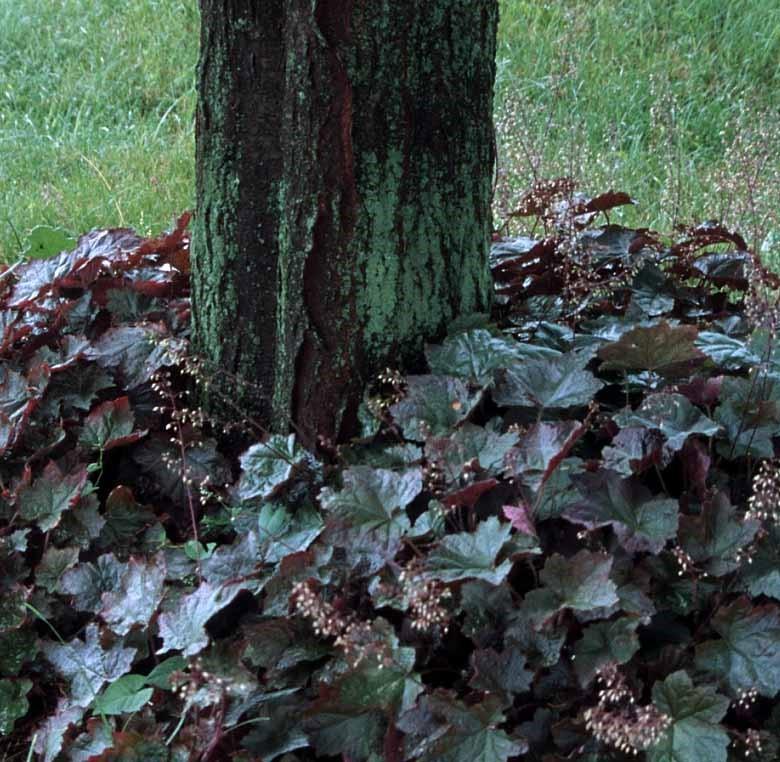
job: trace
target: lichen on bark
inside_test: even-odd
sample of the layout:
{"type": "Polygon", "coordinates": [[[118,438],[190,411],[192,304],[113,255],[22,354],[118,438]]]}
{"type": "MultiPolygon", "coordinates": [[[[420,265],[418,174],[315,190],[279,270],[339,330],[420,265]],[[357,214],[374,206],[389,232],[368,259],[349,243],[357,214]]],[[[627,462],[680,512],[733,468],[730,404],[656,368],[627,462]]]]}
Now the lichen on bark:
{"type": "Polygon", "coordinates": [[[454,316],[489,308],[490,284],[487,261],[493,157],[492,112],[497,0],[429,0],[425,3],[400,3],[387,0],[201,0],[203,25],[198,118],[198,210],[193,235],[193,332],[196,348],[218,368],[245,375],[263,386],[264,402],[241,400],[277,431],[293,425],[312,444],[317,434],[343,439],[357,432],[357,410],[367,380],[384,366],[418,362],[424,342],[440,336],[454,316]]]}

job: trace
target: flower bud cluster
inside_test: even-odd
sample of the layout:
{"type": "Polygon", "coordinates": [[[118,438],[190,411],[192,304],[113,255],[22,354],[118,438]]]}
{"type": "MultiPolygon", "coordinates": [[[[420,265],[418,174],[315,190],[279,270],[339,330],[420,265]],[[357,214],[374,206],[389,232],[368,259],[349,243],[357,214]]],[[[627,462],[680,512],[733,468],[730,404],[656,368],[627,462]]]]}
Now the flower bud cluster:
{"type": "Polygon", "coordinates": [[[754,476],[752,484],[752,493],[748,500],[748,510],[745,515],[746,520],[770,521],[775,522],[780,514],[780,470],[776,461],[764,461],[754,476]]]}
{"type": "Polygon", "coordinates": [[[744,756],[747,758],[760,756],[764,750],[760,732],[756,729],[751,728],[747,730],[744,741],[745,747],[744,756]]]}
{"type": "Polygon", "coordinates": [[[400,401],[404,395],[404,379],[400,371],[388,368],[377,375],[377,383],[380,388],[380,392],[368,400],[368,407],[371,413],[376,417],[381,418],[386,415],[390,407],[400,401]]]}
{"type": "Polygon", "coordinates": [[[429,460],[423,466],[422,470],[423,482],[426,490],[432,493],[436,498],[440,498],[444,496],[446,488],[446,477],[444,469],[441,463],[436,460],[429,460]]]}
{"type": "Polygon", "coordinates": [[[751,708],[758,698],[758,690],[754,687],[739,690],[736,700],[736,707],[741,710],[747,710],[751,708]]]}
{"type": "Polygon", "coordinates": [[[213,703],[223,695],[245,695],[250,688],[249,684],[234,682],[225,677],[214,674],[205,669],[201,657],[197,656],[189,663],[189,672],[179,671],[173,672],[171,676],[172,694],[179,696],[187,705],[200,693],[198,700],[202,702],[205,690],[213,699],[207,703],[213,703]]]}
{"type": "Polygon", "coordinates": [[[296,613],[310,620],[316,635],[324,637],[336,637],[344,632],[347,626],[347,621],[336,611],[332,605],[322,600],[321,596],[314,590],[313,584],[308,579],[295,584],[292,591],[291,598],[294,604],[296,613]]]}
{"type": "Polygon", "coordinates": [[[390,667],[393,662],[391,653],[386,642],[378,639],[370,623],[359,621],[352,621],[346,627],[343,633],[336,637],[335,644],[343,649],[344,656],[349,665],[353,669],[368,659],[374,659],[379,669],[390,667]]]}
{"type": "Polygon", "coordinates": [[[451,598],[451,592],[440,580],[419,580],[413,569],[405,569],[400,572],[399,581],[402,586],[404,595],[408,600],[413,629],[423,632],[427,632],[440,628],[444,634],[449,630],[450,612],[443,604],[444,600],[451,598]]]}
{"type": "Polygon", "coordinates": [[[682,576],[687,573],[695,569],[695,564],[693,559],[681,546],[676,546],[671,549],[671,551],[678,565],[678,576],[682,576]]]}
{"type": "Polygon", "coordinates": [[[380,669],[392,663],[392,658],[387,645],[374,631],[370,623],[348,619],[340,614],[332,605],[325,601],[314,588],[314,584],[310,579],[295,583],[291,595],[296,613],[310,620],[316,635],[323,637],[334,637],[336,646],[342,649],[345,657],[351,668],[355,668],[366,659],[373,658],[378,662],[380,669]]]}
{"type": "Polygon", "coordinates": [[[588,709],[583,713],[586,727],[598,741],[613,746],[622,752],[634,755],[655,745],[670,724],[670,718],[661,712],[653,705],[637,706],[634,698],[622,675],[615,664],[608,664],[599,671],[598,679],[602,686],[598,694],[598,702],[596,706],[588,709]]]}

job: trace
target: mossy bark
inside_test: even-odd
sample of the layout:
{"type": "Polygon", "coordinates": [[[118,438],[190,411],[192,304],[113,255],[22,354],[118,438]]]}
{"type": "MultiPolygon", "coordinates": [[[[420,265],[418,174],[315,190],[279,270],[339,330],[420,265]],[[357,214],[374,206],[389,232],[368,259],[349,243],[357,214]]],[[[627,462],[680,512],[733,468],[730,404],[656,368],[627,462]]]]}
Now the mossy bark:
{"type": "Polygon", "coordinates": [[[358,431],[357,411],[367,381],[386,365],[407,367],[419,361],[424,341],[439,338],[456,315],[489,309],[490,281],[487,259],[494,158],[492,116],[497,0],[201,0],[202,30],[197,123],[197,211],[193,235],[193,334],[195,346],[211,368],[226,370],[260,386],[262,401],[219,385],[274,430],[285,431],[292,423],[311,444],[317,435],[342,440],[358,431]]]}

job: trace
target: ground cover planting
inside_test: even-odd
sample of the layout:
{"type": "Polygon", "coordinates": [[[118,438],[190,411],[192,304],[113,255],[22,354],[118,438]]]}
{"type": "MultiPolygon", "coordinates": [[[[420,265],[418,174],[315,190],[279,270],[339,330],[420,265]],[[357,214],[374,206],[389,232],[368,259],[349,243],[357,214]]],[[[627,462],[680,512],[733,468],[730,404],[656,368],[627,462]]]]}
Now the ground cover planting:
{"type": "Polygon", "coordinates": [[[709,223],[667,236],[606,221],[632,198],[618,191],[588,197],[567,177],[534,185],[512,211],[537,231],[534,237],[496,238],[490,257],[497,299],[493,315],[466,315],[426,351],[426,371],[406,376],[389,367],[365,397],[360,438],[306,452],[293,434],[268,436],[249,421],[230,429],[237,416],[225,399],[225,420],[203,420],[197,408],[197,383],[209,383],[189,349],[188,216],[170,232],[149,240],[122,228],[86,233],[73,249],[7,268],[0,275],[0,568],[0,730],[5,758],[71,759],[459,760],[700,760],[776,759],[780,748],[780,627],[777,514],[780,359],[776,346],[778,277],[766,270],[738,232],[709,223]]]}

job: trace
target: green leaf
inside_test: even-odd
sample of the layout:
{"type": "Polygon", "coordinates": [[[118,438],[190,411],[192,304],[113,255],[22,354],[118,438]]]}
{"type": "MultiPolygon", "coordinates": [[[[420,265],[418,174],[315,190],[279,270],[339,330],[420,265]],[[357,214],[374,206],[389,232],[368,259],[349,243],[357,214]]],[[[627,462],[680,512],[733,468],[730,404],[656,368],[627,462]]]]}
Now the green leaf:
{"type": "Polygon", "coordinates": [[[100,505],[96,494],[86,495],[82,493],[79,503],[71,510],[64,513],[61,521],[53,531],[50,539],[54,542],[63,544],[76,545],[81,549],[87,549],[93,540],[99,536],[104,527],[106,522],[99,512],[100,505]]]}
{"type": "Polygon", "coordinates": [[[23,664],[33,659],[38,651],[35,633],[29,628],[17,628],[0,633],[0,673],[9,676],[17,675],[23,664]]]}
{"type": "Polygon", "coordinates": [[[503,471],[505,457],[517,440],[517,435],[510,433],[501,434],[496,431],[473,424],[467,421],[446,438],[430,438],[426,441],[425,453],[428,460],[435,461],[442,469],[448,485],[454,484],[463,473],[463,465],[475,458],[486,474],[495,476],[503,471]]]}
{"type": "Polygon", "coordinates": [[[203,561],[213,556],[217,544],[211,541],[206,547],[200,542],[196,540],[189,540],[184,543],[183,549],[186,556],[192,560],[197,561],[203,561]]]}
{"type": "Polygon", "coordinates": [[[15,680],[8,680],[2,679],[0,683],[0,736],[10,735],[17,719],[24,717],[29,709],[29,704],[26,697],[34,684],[29,679],[15,680]]]}
{"type": "MultiPolygon", "coordinates": [[[[308,739],[301,726],[300,717],[303,710],[300,699],[293,697],[282,701],[271,703],[268,707],[268,717],[262,716],[242,741],[242,746],[254,754],[253,759],[261,759],[265,762],[272,762],[278,757],[309,745],[308,739]]],[[[293,762],[295,758],[291,755],[288,759],[293,762]]]]}
{"type": "Polygon", "coordinates": [[[497,727],[505,721],[498,697],[490,696],[469,707],[440,691],[422,699],[424,709],[444,724],[445,730],[422,745],[420,762],[506,762],[510,757],[522,754],[527,750],[527,746],[511,738],[497,727]]]}
{"type": "Polygon", "coordinates": [[[640,622],[638,618],[621,617],[613,621],[599,622],[587,626],[583,632],[582,638],[576,642],[574,653],[574,667],[582,686],[587,687],[602,667],[609,663],[626,664],[639,649],[639,640],[635,632],[640,622]]]}
{"type": "Polygon", "coordinates": [[[390,625],[381,618],[374,621],[371,626],[372,634],[377,643],[386,642],[388,650],[388,662],[379,662],[375,659],[366,659],[359,668],[348,673],[338,686],[338,704],[340,708],[351,707],[358,711],[373,709],[385,710],[398,708],[403,712],[412,706],[423,687],[418,675],[413,671],[416,655],[415,648],[399,647],[398,640],[390,625]]]}
{"type": "Polygon", "coordinates": [[[27,615],[26,602],[30,595],[31,590],[20,585],[9,589],[5,589],[0,597],[0,633],[17,628],[23,624],[27,615]]]}
{"type": "Polygon", "coordinates": [[[133,431],[134,425],[134,417],[128,397],[124,396],[113,400],[108,400],[96,406],[86,418],[78,441],[90,450],[109,450],[115,447],[133,443],[146,435],[146,431],[133,431]]]}
{"type": "Polygon", "coordinates": [[[674,308],[675,300],[675,290],[670,278],[654,264],[647,263],[636,275],[632,284],[632,304],[636,304],[645,314],[652,317],[668,313],[674,308]]]}
{"type": "MultiPolygon", "coordinates": [[[[311,634],[311,628],[299,621],[279,618],[265,620],[243,627],[248,641],[244,654],[245,661],[254,667],[266,669],[266,678],[270,683],[278,676],[303,664],[317,661],[331,654],[330,648],[311,634]]],[[[301,672],[309,672],[305,665],[301,672]]]]}
{"type": "Polygon", "coordinates": [[[565,408],[588,405],[604,384],[584,369],[591,357],[586,353],[580,354],[571,352],[556,358],[525,362],[499,374],[493,396],[496,403],[503,406],[514,406],[538,409],[565,408]]]}
{"type": "Polygon", "coordinates": [[[386,723],[383,712],[375,710],[356,714],[353,710],[332,711],[320,712],[306,717],[303,726],[311,744],[319,756],[342,755],[356,762],[367,760],[373,751],[381,749],[386,723]]]}
{"type": "Polygon", "coordinates": [[[614,558],[605,554],[581,550],[574,557],[566,558],[558,554],[549,555],[539,578],[545,587],[527,592],[523,606],[536,621],[544,622],[563,607],[586,612],[593,609],[611,607],[618,603],[617,589],[615,583],[609,578],[614,558]]]}
{"type": "Polygon", "coordinates": [[[63,252],[71,252],[76,246],[77,241],[65,231],[59,228],[40,224],[32,229],[26,239],[24,249],[24,255],[34,259],[47,259],[63,252]]]}
{"type": "Polygon", "coordinates": [[[50,530],[58,524],[63,513],[77,504],[87,479],[87,473],[84,467],[76,469],[64,476],[54,462],[50,461],[40,476],[29,486],[22,486],[18,491],[17,506],[22,519],[36,523],[43,533],[50,530]]]}
{"type": "Polygon", "coordinates": [[[711,500],[704,503],[699,516],[681,515],[679,522],[679,543],[697,565],[701,565],[704,571],[713,576],[721,576],[735,570],[739,565],[737,558],[739,551],[752,542],[759,528],[759,522],[740,519],[725,493],[719,491],[711,500]]]}
{"type": "Polygon", "coordinates": [[[499,585],[512,568],[512,561],[506,560],[496,567],[495,561],[503,546],[509,539],[512,524],[500,522],[497,517],[493,516],[478,524],[475,532],[464,532],[445,536],[438,545],[429,553],[425,569],[425,576],[447,582],[465,579],[482,579],[494,585],[499,585]]]}
{"type": "Polygon", "coordinates": [[[563,459],[560,463],[551,473],[543,485],[530,496],[527,502],[533,509],[533,518],[535,522],[558,517],[568,505],[579,498],[579,493],[576,489],[572,479],[575,474],[583,471],[583,461],[578,458],[572,457],[563,459]]]}
{"type": "Polygon", "coordinates": [[[446,338],[441,346],[430,345],[426,347],[426,355],[432,374],[452,375],[467,379],[479,385],[484,385],[492,381],[494,370],[505,369],[532,359],[541,359],[561,355],[558,351],[545,347],[520,343],[512,339],[495,337],[488,331],[481,328],[446,338]]]}
{"type": "Polygon", "coordinates": [[[132,449],[131,457],[154,481],[162,493],[177,503],[185,503],[188,499],[187,489],[181,478],[182,470],[185,470],[192,483],[191,490],[197,495],[197,485],[202,484],[207,477],[212,485],[222,485],[233,481],[229,462],[218,450],[214,439],[202,439],[188,446],[182,455],[180,449],[163,440],[150,438],[132,449]],[[165,462],[172,459],[176,468],[170,468],[165,462]]]}
{"type": "Polygon", "coordinates": [[[161,309],[161,300],[131,290],[127,288],[107,289],[106,296],[106,309],[111,312],[115,322],[120,323],[140,323],[147,312],[161,309]]]}
{"type": "Polygon", "coordinates": [[[602,370],[645,370],[667,375],[686,374],[691,368],[700,364],[706,357],[694,344],[699,334],[695,326],[686,325],[674,327],[663,321],[656,325],[648,327],[637,327],[623,334],[619,340],[601,348],[597,354],[603,361],[602,370]]]}
{"type": "Polygon", "coordinates": [[[32,398],[32,393],[25,375],[10,368],[5,362],[0,368],[0,412],[12,422],[22,417],[32,398]]]}
{"type": "Polygon", "coordinates": [[[743,563],[740,569],[740,577],[748,592],[753,596],[765,595],[780,600],[780,526],[773,524],[768,528],[768,534],[757,543],[756,552],[752,555],[750,563],[743,563]]]}
{"type": "Polygon", "coordinates": [[[158,621],[160,635],[163,639],[163,645],[156,653],[161,654],[174,649],[181,649],[183,657],[197,654],[208,645],[209,639],[205,626],[209,619],[229,604],[242,589],[242,585],[213,585],[203,582],[194,592],[181,598],[172,611],[161,614],[158,621]]]}
{"type": "Polygon", "coordinates": [[[656,682],[652,691],[654,705],[671,719],[671,723],[658,742],[647,751],[648,762],[726,762],[729,736],[720,723],[729,706],[729,700],[710,687],[695,687],[686,672],[681,670],[670,674],[663,683],[656,682]]]}
{"type": "Polygon", "coordinates": [[[404,398],[389,408],[393,418],[403,431],[405,438],[415,441],[424,441],[428,434],[435,436],[445,436],[468,416],[479,401],[481,394],[470,394],[467,385],[463,380],[444,375],[422,375],[405,377],[406,389],[404,398]]]}
{"type": "Polygon", "coordinates": [[[113,682],[130,670],[136,652],[135,648],[123,648],[121,643],[116,643],[105,651],[99,641],[99,632],[96,624],[89,624],[86,630],[84,642],[76,638],[66,644],[47,642],[42,643],[42,649],[47,658],[61,675],[70,680],[71,686],[70,700],[77,706],[86,707],[93,701],[105,682],[113,682]]]}
{"type": "Polygon", "coordinates": [[[267,500],[292,477],[294,468],[304,462],[304,453],[295,440],[295,434],[289,436],[273,435],[266,442],[253,445],[240,457],[242,473],[238,486],[238,495],[241,500],[250,500],[256,498],[267,500]]]}
{"type": "Polygon", "coordinates": [[[144,688],[145,678],[140,675],[125,675],[109,685],[95,701],[92,707],[93,713],[97,715],[116,715],[135,712],[140,710],[150,700],[153,693],[153,688],[144,688]]]}
{"type": "Polygon", "coordinates": [[[131,557],[121,576],[118,587],[102,594],[101,616],[112,631],[120,635],[125,635],[136,625],[147,626],[163,597],[163,588],[166,572],[164,560],[161,553],[155,557],[144,561],[131,557]]]}
{"type": "Polygon", "coordinates": [[[507,473],[536,491],[541,488],[586,430],[584,426],[577,421],[563,421],[552,423],[543,422],[533,425],[522,438],[520,445],[512,449],[506,458],[507,473]]]}
{"type": "Polygon", "coordinates": [[[144,678],[144,685],[150,685],[165,690],[171,690],[170,678],[173,672],[178,671],[184,671],[187,666],[187,662],[182,656],[171,656],[160,663],[144,678]]]}
{"type": "Polygon", "coordinates": [[[320,500],[324,510],[331,511],[353,526],[366,530],[381,531],[391,538],[399,536],[410,527],[410,523],[404,509],[422,491],[422,479],[419,467],[401,473],[364,466],[354,466],[343,473],[343,489],[338,491],[325,487],[320,493],[320,500]]]}
{"type": "Polygon", "coordinates": [[[614,472],[603,470],[594,473],[587,473],[576,476],[574,481],[582,497],[565,510],[563,515],[569,520],[591,528],[611,525],[623,547],[630,552],[647,552],[658,553],[677,532],[679,512],[677,499],[652,498],[650,491],[636,478],[623,479],[614,472]]]}
{"type": "Polygon", "coordinates": [[[516,608],[509,616],[509,622],[505,632],[505,642],[524,654],[531,669],[536,670],[553,667],[559,663],[561,650],[567,638],[567,632],[565,626],[558,626],[554,627],[547,624],[543,627],[539,627],[537,622],[534,622],[528,611],[522,608],[516,608]]]}
{"type": "Polygon", "coordinates": [[[293,515],[284,505],[267,503],[262,506],[257,519],[257,533],[259,541],[259,555],[264,563],[276,563],[289,554],[306,550],[322,531],[324,527],[323,521],[316,511],[304,509],[297,510],[293,515]]]}
{"type": "Polygon", "coordinates": [[[471,663],[474,673],[469,683],[472,688],[501,696],[503,708],[511,706],[516,695],[528,691],[535,674],[526,668],[526,655],[518,648],[511,645],[499,652],[491,648],[474,651],[471,657],[471,663]]]}
{"type": "MultiPolygon", "coordinates": [[[[726,377],[723,381],[720,394],[721,402],[715,410],[714,418],[725,432],[725,441],[719,442],[718,451],[721,455],[731,458],[750,456],[768,459],[774,458],[773,438],[780,427],[780,383],[778,379],[766,376],[757,383],[755,378],[733,377],[726,377]]],[[[757,368],[752,368],[750,373],[755,373],[757,368]]]]}
{"type": "Polygon", "coordinates": [[[745,342],[722,333],[701,331],[694,344],[717,364],[726,369],[733,370],[743,367],[751,367],[760,363],[761,358],[749,349],[745,342]]]}
{"type": "Polygon", "coordinates": [[[50,593],[54,592],[59,585],[63,574],[77,563],[80,550],[72,547],[62,548],[49,547],[45,552],[36,568],[36,584],[50,593]]]}
{"type": "Polygon", "coordinates": [[[719,424],[711,420],[689,402],[687,398],[679,394],[659,393],[646,396],[639,408],[633,411],[625,411],[614,417],[615,423],[622,428],[637,427],[660,430],[667,440],[667,444],[672,451],[676,452],[683,448],[686,439],[693,434],[700,434],[713,437],[720,429],[719,424]]]}
{"type": "Polygon", "coordinates": [[[704,671],[712,673],[718,678],[724,677],[734,692],[756,688],[760,694],[772,698],[780,691],[780,662],[777,657],[780,650],[780,609],[774,604],[753,607],[748,598],[743,596],[730,605],[719,608],[710,623],[721,639],[704,642],[696,646],[696,667],[704,671]]]}

